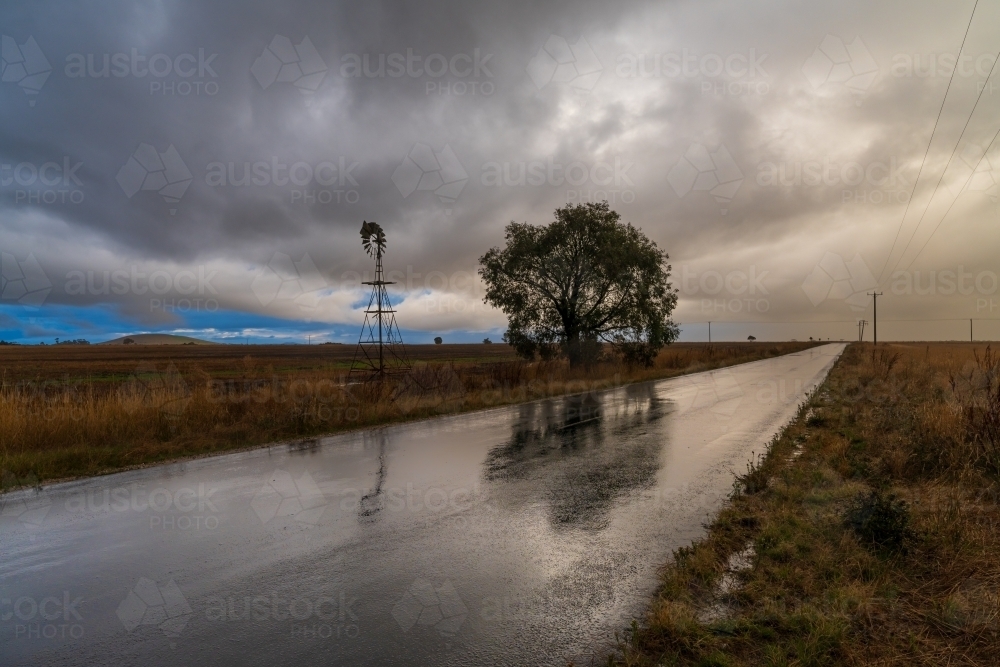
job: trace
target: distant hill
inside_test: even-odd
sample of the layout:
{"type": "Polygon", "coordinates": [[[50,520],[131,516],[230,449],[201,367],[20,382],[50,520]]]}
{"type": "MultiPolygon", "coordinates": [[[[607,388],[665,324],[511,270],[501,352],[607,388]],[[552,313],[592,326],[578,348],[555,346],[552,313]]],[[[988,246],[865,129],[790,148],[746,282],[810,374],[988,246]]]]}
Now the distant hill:
{"type": "Polygon", "coordinates": [[[123,345],[127,339],[134,342],[128,344],[144,345],[181,345],[185,344],[202,345],[217,345],[221,344],[187,336],[167,334],[135,334],[100,343],[100,345],[123,345]]]}

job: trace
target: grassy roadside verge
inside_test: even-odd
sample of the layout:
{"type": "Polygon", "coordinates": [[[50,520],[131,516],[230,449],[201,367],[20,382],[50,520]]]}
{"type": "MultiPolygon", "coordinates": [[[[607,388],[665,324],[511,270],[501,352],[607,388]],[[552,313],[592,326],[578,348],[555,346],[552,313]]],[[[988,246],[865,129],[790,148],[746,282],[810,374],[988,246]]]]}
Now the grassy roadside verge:
{"type": "Polygon", "coordinates": [[[997,496],[1000,477],[1000,361],[982,345],[933,344],[873,346],[852,344],[796,419],[773,443],[768,455],[738,480],[731,503],[715,518],[705,539],[676,552],[674,560],[662,569],[661,587],[644,622],[627,634],[616,662],[623,665],[988,665],[1000,661],[1000,540],[997,496]]]}
{"type": "MultiPolygon", "coordinates": [[[[212,350],[195,350],[157,351],[155,363],[137,356],[126,374],[117,365],[115,373],[94,374],[98,362],[89,360],[86,350],[74,351],[73,376],[40,382],[11,377],[5,365],[0,390],[0,491],[67,478],[107,473],[146,465],[358,429],[602,389],[634,382],[659,379],[757,360],[806,349],[814,343],[727,343],[710,345],[678,345],[663,349],[652,368],[632,368],[611,360],[585,369],[569,369],[565,362],[473,361],[442,360],[419,363],[405,381],[380,385],[344,386],[344,371],[321,359],[296,361],[296,368],[275,370],[275,362],[263,357],[211,359],[212,350]]],[[[61,360],[35,372],[52,375],[69,366],[61,360]]]]}

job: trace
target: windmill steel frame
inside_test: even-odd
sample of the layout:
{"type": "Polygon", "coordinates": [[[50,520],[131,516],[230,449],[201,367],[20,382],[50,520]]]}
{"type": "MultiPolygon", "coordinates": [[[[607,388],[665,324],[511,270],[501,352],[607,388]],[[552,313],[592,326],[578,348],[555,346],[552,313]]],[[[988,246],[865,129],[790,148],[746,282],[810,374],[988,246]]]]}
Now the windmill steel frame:
{"type": "Polygon", "coordinates": [[[382,256],[383,245],[373,244],[375,251],[376,267],[375,280],[361,283],[373,286],[368,306],[365,311],[365,318],[349,374],[349,379],[382,379],[386,376],[408,372],[411,368],[395,317],[395,311],[392,307],[385,287],[396,282],[384,280],[382,256]]]}

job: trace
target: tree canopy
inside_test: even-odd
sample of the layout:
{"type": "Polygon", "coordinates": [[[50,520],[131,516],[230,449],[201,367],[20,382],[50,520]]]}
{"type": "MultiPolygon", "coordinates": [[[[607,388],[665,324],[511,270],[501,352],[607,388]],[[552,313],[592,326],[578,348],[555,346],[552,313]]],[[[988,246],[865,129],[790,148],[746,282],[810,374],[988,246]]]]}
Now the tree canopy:
{"type": "Polygon", "coordinates": [[[546,358],[562,351],[574,366],[594,358],[601,341],[613,344],[631,362],[650,365],[661,347],[677,338],[678,328],[669,318],[678,298],[669,280],[668,255],[630,223],[623,223],[606,202],[577,204],[556,209],[554,221],[545,227],[512,222],[505,228],[505,248],[494,247],[480,258],[480,274],[486,285],[485,302],[504,311],[509,320],[504,339],[526,358],[539,354],[546,358]]]}

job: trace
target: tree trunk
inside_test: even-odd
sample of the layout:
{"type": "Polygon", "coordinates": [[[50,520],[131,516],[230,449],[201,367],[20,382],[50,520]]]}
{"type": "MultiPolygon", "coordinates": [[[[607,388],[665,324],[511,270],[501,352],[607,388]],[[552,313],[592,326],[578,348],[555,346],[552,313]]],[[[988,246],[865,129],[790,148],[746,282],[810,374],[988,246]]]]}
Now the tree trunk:
{"type": "Polygon", "coordinates": [[[575,332],[568,337],[564,345],[564,351],[570,363],[570,368],[576,368],[582,366],[587,366],[595,362],[600,355],[600,342],[595,338],[580,334],[579,332],[575,332]]]}
{"type": "Polygon", "coordinates": [[[565,352],[569,360],[570,368],[576,368],[583,364],[585,360],[580,338],[579,332],[574,332],[567,337],[565,352]]]}

